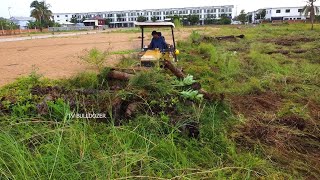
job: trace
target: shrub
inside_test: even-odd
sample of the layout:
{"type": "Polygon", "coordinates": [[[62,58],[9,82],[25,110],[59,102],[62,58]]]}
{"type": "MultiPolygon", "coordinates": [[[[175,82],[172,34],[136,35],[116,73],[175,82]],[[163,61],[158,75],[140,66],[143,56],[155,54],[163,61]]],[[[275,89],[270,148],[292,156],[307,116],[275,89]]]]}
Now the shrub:
{"type": "Polygon", "coordinates": [[[100,70],[103,68],[103,65],[106,59],[110,53],[106,51],[103,52],[97,49],[98,48],[94,48],[90,50],[85,50],[86,55],[82,56],[80,56],[80,59],[85,62],[95,67],[100,70]]]}

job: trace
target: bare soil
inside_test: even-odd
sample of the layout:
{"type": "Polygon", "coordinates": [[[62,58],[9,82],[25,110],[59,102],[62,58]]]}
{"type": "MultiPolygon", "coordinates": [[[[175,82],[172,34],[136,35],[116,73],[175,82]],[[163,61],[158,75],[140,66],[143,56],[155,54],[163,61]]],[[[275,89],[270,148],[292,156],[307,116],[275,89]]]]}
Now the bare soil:
{"type": "MultiPolygon", "coordinates": [[[[139,39],[140,33],[120,33],[113,32],[109,33],[101,33],[68,37],[60,38],[39,39],[22,41],[0,43],[0,53],[1,57],[0,66],[0,72],[1,76],[0,81],[0,87],[14,81],[17,77],[28,75],[34,68],[38,69],[38,72],[48,78],[56,79],[69,77],[83,71],[88,69],[88,65],[80,62],[79,55],[84,52],[85,49],[90,49],[95,47],[101,50],[118,51],[122,51],[135,49],[139,49],[141,44],[140,43],[141,39],[139,39]]],[[[117,56],[112,56],[106,60],[106,65],[111,67],[116,65],[119,61],[119,55],[117,56]]],[[[176,34],[178,39],[186,38],[189,34],[189,32],[177,32],[176,34]]],[[[167,41],[171,43],[169,34],[165,33],[163,34],[167,37],[167,41]]],[[[147,36],[145,43],[149,43],[150,37],[147,36]]]]}

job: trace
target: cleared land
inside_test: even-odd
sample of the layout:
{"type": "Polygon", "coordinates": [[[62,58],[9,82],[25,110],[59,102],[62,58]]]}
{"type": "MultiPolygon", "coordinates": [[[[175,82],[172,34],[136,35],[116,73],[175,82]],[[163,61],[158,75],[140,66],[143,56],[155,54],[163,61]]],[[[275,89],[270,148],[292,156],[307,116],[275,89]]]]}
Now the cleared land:
{"type": "MultiPolygon", "coordinates": [[[[118,72],[108,66],[94,72],[84,65],[78,68],[84,71],[68,79],[54,80],[45,79],[35,73],[15,81],[0,89],[0,179],[198,179],[320,179],[320,26],[316,25],[314,31],[310,31],[310,24],[291,24],[286,25],[236,26],[200,27],[196,29],[184,28],[178,29],[180,55],[177,69],[169,62],[165,62],[166,69],[157,68],[139,71],[132,68],[140,61],[134,56],[119,57],[118,72]],[[105,117],[101,119],[75,118],[72,113],[85,114],[104,113],[105,117]],[[246,38],[218,38],[216,36],[239,35],[244,34],[246,38]]],[[[133,30],[123,33],[105,34],[108,38],[101,34],[96,36],[94,45],[89,36],[79,37],[81,45],[64,45],[74,51],[70,55],[81,52],[85,42],[90,41],[89,47],[97,46],[101,51],[110,48],[104,43],[112,39],[122,44],[112,43],[111,47],[119,47],[111,50],[122,55],[139,47],[138,32],[133,30]],[[122,48],[131,50],[122,52],[122,48]],[[126,43],[119,42],[122,38],[126,43]]],[[[95,60],[104,59],[103,53],[93,48],[95,53],[87,53],[88,57],[95,60]]],[[[65,44],[75,43],[77,38],[66,38],[65,44]]],[[[64,63],[68,58],[60,55],[59,63],[64,63]]],[[[45,52],[40,45],[34,51],[45,52]]],[[[39,60],[52,62],[44,57],[39,60]]],[[[51,52],[60,46],[53,46],[51,52]]]]}
{"type": "MultiPolygon", "coordinates": [[[[102,33],[56,38],[40,39],[12,42],[0,42],[0,52],[1,56],[0,67],[0,72],[2,76],[0,80],[0,86],[4,85],[12,81],[21,76],[28,75],[35,68],[39,70],[38,72],[46,77],[55,79],[60,78],[69,77],[78,73],[86,69],[88,66],[80,61],[79,57],[85,49],[90,49],[95,47],[103,51],[107,51],[116,52],[136,49],[140,49],[140,43],[141,39],[139,39],[140,33],[136,32],[137,30],[128,31],[129,33],[121,32],[123,33],[109,32],[102,33]]],[[[112,56],[107,59],[105,64],[108,66],[113,66],[119,62],[119,56],[112,56]]],[[[190,29],[186,32],[178,32],[177,35],[178,39],[188,36],[190,29]]],[[[144,43],[149,43],[151,37],[148,37],[144,43]]],[[[147,36],[150,36],[148,32],[147,36]]]]}

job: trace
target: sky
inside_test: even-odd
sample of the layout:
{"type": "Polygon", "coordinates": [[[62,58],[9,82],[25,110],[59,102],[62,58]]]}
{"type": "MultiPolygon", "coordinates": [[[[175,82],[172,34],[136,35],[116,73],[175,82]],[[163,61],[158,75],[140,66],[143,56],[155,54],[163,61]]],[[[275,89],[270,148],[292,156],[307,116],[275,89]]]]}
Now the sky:
{"type": "MultiPolygon", "coordinates": [[[[47,0],[45,1],[51,5],[51,10],[55,13],[64,13],[87,12],[94,12],[114,10],[135,10],[146,9],[169,8],[203,6],[230,5],[235,5],[234,11],[234,15],[237,9],[238,14],[243,9],[247,12],[253,11],[261,8],[274,7],[287,7],[302,6],[306,4],[306,0],[163,0],[159,1],[143,0],[123,0],[119,1],[111,0],[67,0],[47,0]],[[152,3],[157,2],[159,3],[152,3]]],[[[8,7],[11,7],[10,12],[11,16],[30,16],[30,4],[33,0],[0,0],[0,17],[8,18],[9,14],[8,7]]]]}

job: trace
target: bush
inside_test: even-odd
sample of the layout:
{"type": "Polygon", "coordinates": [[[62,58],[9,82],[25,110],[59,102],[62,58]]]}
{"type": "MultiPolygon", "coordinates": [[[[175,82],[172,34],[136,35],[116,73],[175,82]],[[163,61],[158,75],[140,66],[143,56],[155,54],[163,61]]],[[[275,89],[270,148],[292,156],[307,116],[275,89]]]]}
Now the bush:
{"type": "Polygon", "coordinates": [[[211,44],[201,43],[199,47],[199,53],[209,57],[209,60],[215,62],[217,61],[217,51],[215,47],[211,44]]]}
{"type": "Polygon", "coordinates": [[[199,42],[201,38],[201,35],[196,31],[192,31],[191,35],[190,36],[190,40],[193,42],[199,42]]]}
{"type": "Polygon", "coordinates": [[[97,49],[98,48],[94,48],[90,50],[85,50],[86,55],[82,56],[80,56],[80,59],[85,62],[95,67],[100,70],[103,68],[103,65],[106,59],[109,54],[109,52],[105,51],[103,52],[97,49]]]}

